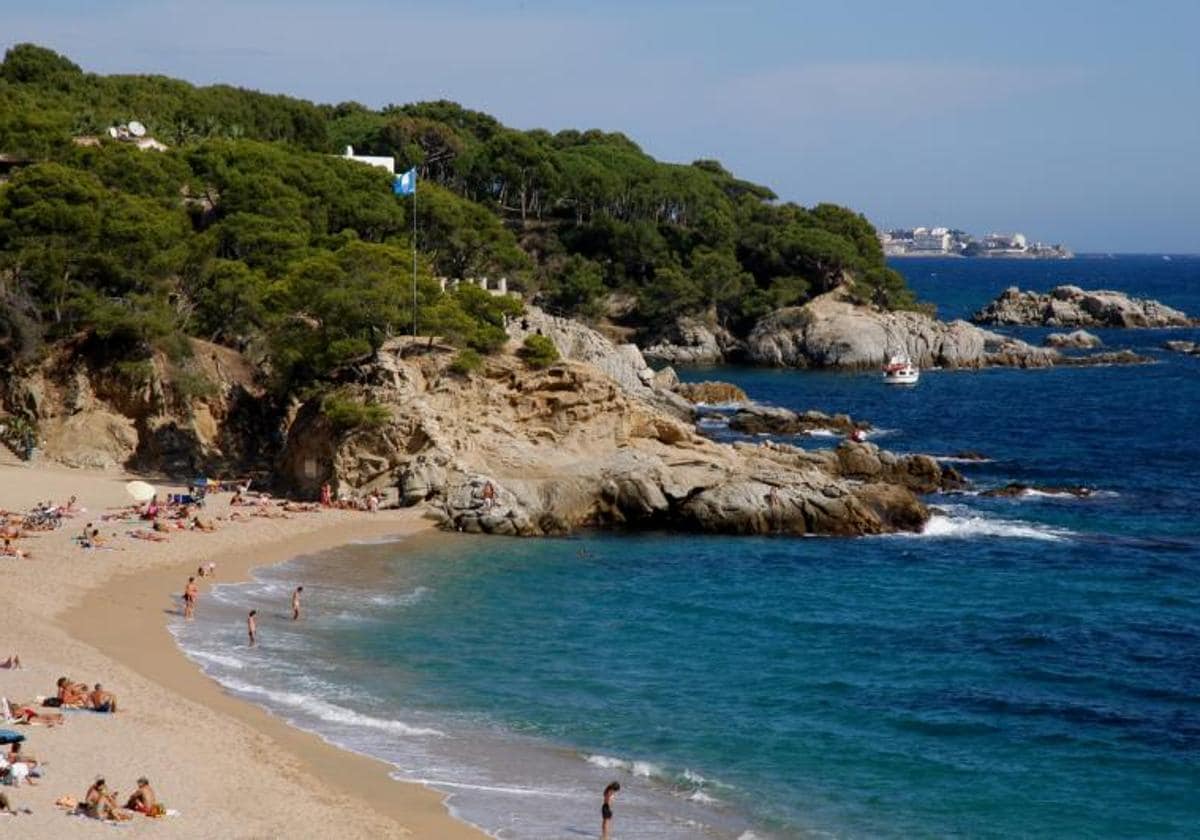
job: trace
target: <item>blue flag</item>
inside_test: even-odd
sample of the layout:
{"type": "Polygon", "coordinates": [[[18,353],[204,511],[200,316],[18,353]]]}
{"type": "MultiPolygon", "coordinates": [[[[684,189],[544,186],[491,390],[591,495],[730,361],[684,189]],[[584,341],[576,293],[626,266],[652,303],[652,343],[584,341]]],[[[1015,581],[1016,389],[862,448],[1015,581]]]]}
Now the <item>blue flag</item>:
{"type": "Polygon", "coordinates": [[[394,194],[399,195],[411,195],[415,193],[417,180],[417,171],[415,167],[404,173],[396,176],[393,187],[394,194]]]}

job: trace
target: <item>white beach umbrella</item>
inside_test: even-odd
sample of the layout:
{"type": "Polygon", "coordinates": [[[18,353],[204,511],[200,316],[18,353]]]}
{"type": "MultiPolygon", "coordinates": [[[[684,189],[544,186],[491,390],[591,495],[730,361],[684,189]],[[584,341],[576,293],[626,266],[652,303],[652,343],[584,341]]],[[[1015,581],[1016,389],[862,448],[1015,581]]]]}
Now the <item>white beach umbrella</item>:
{"type": "Polygon", "coordinates": [[[125,487],[130,496],[136,501],[141,502],[146,502],[155,497],[157,492],[155,487],[143,481],[138,480],[127,483],[125,487]]]}

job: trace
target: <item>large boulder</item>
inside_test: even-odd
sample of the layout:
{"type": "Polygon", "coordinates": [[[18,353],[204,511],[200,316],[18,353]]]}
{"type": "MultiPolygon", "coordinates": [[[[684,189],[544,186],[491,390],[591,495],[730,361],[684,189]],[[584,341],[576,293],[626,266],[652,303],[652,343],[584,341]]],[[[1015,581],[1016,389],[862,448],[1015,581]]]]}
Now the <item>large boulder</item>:
{"type": "Polygon", "coordinates": [[[995,364],[1042,365],[1053,359],[1047,352],[1011,338],[983,330],[962,320],[945,323],[923,313],[886,311],[853,303],[838,289],[799,307],[782,308],[758,321],[747,341],[749,357],[759,364],[796,367],[865,369],[882,366],[893,354],[906,353],[919,367],[974,368],[995,364]]]}
{"type": "Polygon", "coordinates": [[[523,317],[510,320],[507,332],[512,339],[521,343],[528,335],[538,334],[550,338],[563,359],[585,363],[607,375],[627,393],[637,399],[649,403],[682,419],[694,418],[694,409],[687,401],[666,387],[656,386],[656,376],[635,344],[615,344],[596,331],[577,321],[551,315],[534,306],[528,306],[523,317]]]}
{"type": "Polygon", "coordinates": [[[658,339],[645,348],[643,352],[646,357],[671,364],[695,365],[716,364],[738,358],[744,351],[744,343],[724,327],[705,319],[688,316],[682,316],[669,326],[658,339]]]}
{"type": "Polygon", "coordinates": [[[1023,291],[1016,287],[1010,287],[971,317],[977,323],[1008,325],[1068,327],[1104,327],[1121,328],[1144,327],[1164,328],[1196,325],[1198,321],[1184,313],[1151,299],[1133,298],[1124,293],[1110,290],[1085,290],[1075,285],[1061,285],[1046,293],[1023,291]]]}

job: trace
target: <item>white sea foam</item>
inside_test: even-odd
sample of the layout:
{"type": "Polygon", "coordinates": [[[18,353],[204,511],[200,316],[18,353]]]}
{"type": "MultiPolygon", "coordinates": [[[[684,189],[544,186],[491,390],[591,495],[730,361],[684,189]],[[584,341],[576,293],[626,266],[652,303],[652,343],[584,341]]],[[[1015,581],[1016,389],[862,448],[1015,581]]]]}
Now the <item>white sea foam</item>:
{"type": "Polygon", "coordinates": [[[867,439],[889,436],[898,432],[898,429],[878,428],[877,428],[864,431],[864,435],[867,439]]]}
{"type": "Polygon", "coordinates": [[[397,735],[412,737],[419,736],[444,736],[442,732],[435,729],[412,726],[398,720],[378,718],[321,700],[313,696],[294,692],[273,690],[232,678],[221,679],[222,684],[234,691],[261,697],[272,703],[299,710],[328,722],[374,729],[397,735]]]}
{"type": "Polygon", "coordinates": [[[1011,520],[995,519],[977,515],[944,516],[935,514],[929,520],[921,533],[907,536],[968,539],[980,537],[998,537],[1031,539],[1049,541],[1062,541],[1073,536],[1070,531],[1032,523],[1011,520]]]}
{"type": "Polygon", "coordinates": [[[937,461],[944,463],[961,463],[965,464],[984,463],[992,463],[994,459],[988,458],[975,458],[956,456],[931,456],[937,461]]]}
{"type": "Polygon", "coordinates": [[[810,429],[807,434],[812,437],[831,438],[835,438],[840,436],[839,433],[831,429],[825,428],[810,429]]]}
{"type": "Polygon", "coordinates": [[[392,775],[396,780],[442,788],[451,788],[526,796],[559,797],[565,798],[576,796],[568,791],[558,791],[512,786],[485,785],[430,778],[421,778],[411,777],[397,773],[392,775]]]}
{"type": "Polygon", "coordinates": [[[618,769],[623,770],[635,776],[646,778],[666,778],[662,768],[649,762],[641,761],[631,761],[609,756],[599,755],[588,755],[584,757],[587,762],[596,766],[611,769],[618,769]]]}
{"type": "Polygon", "coordinates": [[[716,798],[709,795],[700,790],[696,790],[687,797],[691,801],[706,804],[714,804],[718,802],[716,798]]]}
{"type": "Polygon", "coordinates": [[[221,654],[195,650],[189,650],[187,655],[191,658],[230,668],[237,670],[242,670],[245,666],[245,662],[237,658],[221,654]]]}
{"type": "Polygon", "coordinates": [[[430,595],[433,590],[424,586],[419,586],[409,592],[399,593],[389,593],[373,595],[368,600],[373,604],[384,606],[410,606],[420,602],[430,595]]]}

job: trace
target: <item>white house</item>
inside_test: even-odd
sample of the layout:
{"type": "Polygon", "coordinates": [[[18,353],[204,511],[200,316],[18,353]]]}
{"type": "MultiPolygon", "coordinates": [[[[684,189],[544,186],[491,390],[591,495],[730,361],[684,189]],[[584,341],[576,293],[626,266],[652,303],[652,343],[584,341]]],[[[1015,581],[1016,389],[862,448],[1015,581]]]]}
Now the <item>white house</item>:
{"type": "Polygon", "coordinates": [[[395,165],[394,158],[390,156],[374,156],[358,155],[354,154],[353,147],[348,145],[344,156],[345,158],[385,169],[391,174],[395,174],[395,165]]]}

